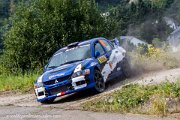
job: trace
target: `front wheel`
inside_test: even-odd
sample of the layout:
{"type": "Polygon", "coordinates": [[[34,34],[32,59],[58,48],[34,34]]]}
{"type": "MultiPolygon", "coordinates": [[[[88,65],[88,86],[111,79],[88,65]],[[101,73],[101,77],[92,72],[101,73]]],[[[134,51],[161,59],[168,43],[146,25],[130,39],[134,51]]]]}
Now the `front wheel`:
{"type": "Polygon", "coordinates": [[[100,71],[96,70],[95,69],[94,74],[95,87],[94,87],[96,92],[99,93],[106,91],[105,90],[105,83],[100,71]]]}

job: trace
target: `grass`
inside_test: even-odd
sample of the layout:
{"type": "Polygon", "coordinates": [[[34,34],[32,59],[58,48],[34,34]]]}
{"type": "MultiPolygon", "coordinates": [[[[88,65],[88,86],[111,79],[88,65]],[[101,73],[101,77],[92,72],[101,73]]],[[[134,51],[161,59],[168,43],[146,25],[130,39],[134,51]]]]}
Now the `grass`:
{"type": "Polygon", "coordinates": [[[128,85],[124,87],[120,90],[118,90],[112,93],[97,99],[91,100],[82,104],[83,109],[86,110],[109,112],[131,113],[151,114],[166,115],[171,112],[177,112],[177,110],[180,109],[180,105],[179,104],[179,108],[176,108],[170,111],[169,108],[172,108],[172,105],[175,105],[170,102],[168,101],[171,100],[171,101],[176,100],[177,102],[176,101],[175,107],[177,107],[178,102],[180,99],[180,82],[175,83],[171,83],[167,82],[159,85],[145,86],[134,84],[136,85],[128,85]]]}
{"type": "Polygon", "coordinates": [[[32,90],[33,88],[33,83],[37,77],[39,75],[37,74],[29,74],[21,75],[23,74],[17,75],[2,75],[4,74],[0,75],[0,92],[9,91],[14,91],[24,93],[32,90]]]}

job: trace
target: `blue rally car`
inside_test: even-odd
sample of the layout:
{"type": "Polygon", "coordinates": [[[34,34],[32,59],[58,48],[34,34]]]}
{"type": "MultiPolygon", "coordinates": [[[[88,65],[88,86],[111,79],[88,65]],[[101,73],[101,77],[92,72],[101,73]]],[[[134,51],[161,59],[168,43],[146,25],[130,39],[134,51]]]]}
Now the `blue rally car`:
{"type": "Polygon", "coordinates": [[[104,38],[97,38],[81,42],[77,42],[70,44],[66,47],[59,50],[52,56],[48,63],[45,67],[43,72],[37,79],[34,84],[35,92],[38,101],[42,103],[49,103],[53,102],[55,98],[61,96],[72,93],[84,90],[90,88],[92,88],[99,93],[105,91],[105,83],[109,80],[111,80],[121,75],[128,77],[130,75],[129,72],[130,67],[126,57],[126,52],[123,48],[119,46],[118,40],[110,41],[104,38]]]}

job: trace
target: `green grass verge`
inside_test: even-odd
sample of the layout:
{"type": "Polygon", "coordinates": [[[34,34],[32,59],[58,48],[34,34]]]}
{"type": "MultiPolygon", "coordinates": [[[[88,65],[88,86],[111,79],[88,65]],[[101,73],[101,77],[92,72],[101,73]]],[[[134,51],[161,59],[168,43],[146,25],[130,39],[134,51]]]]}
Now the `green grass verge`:
{"type": "MultiPolygon", "coordinates": [[[[130,113],[134,113],[153,114],[158,114],[165,115],[169,112],[168,111],[169,104],[173,105],[174,103],[173,104],[169,103],[169,100],[173,100],[172,101],[176,100],[176,103],[180,100],[180,82],[175,83],[171,83],[167,82],[159,85],[143,86],[135,84],[136,85],[129,85],[125,86],[121,89],[100,98],[94,99],[84,103],[80,106],[82,106],[84,110],[100,111],[107,112],[113,112],[130,113]]],[[[176,104],[174,105],[177,106],[176,104]]],[[[177,113],[177,108],[176,111],[177,113]]]]}
{"type": "Polygon", "coordinates": [[[26,92],[33,90],[33,83],[37,77],[39,75],[37,74],[27,74],[23,75],[19,74],[21,75],[0,75],[0,92],[7,91],[14,91],[23,93],[26,92]]]}

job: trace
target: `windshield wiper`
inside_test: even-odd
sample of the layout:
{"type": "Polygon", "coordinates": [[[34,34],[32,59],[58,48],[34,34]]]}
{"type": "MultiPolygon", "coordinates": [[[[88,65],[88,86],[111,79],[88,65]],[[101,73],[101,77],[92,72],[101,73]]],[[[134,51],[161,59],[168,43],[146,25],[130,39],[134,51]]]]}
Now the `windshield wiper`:
{"type": "Polygon", "coordinates": [[[52,69],[60,66],[49,66],[51,67],[47,67],[51,69],[52,67],[52,69]]]}
{"type": "Polygon", "coordinates": [[[75,60],[67,62],[66,62],[60,65],[62,65],[69,64],[75,62],[81,61],[85,59],[80,59],[82,60],[75,60]]]}

